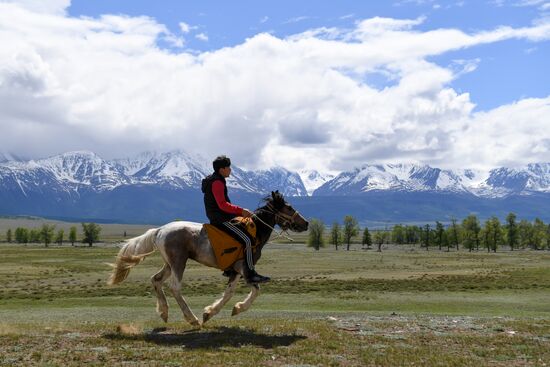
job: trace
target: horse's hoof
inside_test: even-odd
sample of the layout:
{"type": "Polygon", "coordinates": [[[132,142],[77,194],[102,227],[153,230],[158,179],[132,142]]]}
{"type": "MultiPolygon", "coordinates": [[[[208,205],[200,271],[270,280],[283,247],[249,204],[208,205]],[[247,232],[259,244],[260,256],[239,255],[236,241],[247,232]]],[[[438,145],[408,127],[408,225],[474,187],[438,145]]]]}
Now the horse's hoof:
{"type": "Polygon", "coordinates": [[[232,316],[234,316],[238,314],[239,313],[239,309],[236,307],[234,307],[232,311],[232,316]]]}
{"type": "Polygon", "coordinates": [[[193,321],[190,324],[195,327],[200,329],[202,325],[202,323],[197,319],[193,321]]]}
{"type": "Polygon", "coordinates": [[[203,313],[203,324],[205,323],[212,317],[210,313],[203,313]]]}
{"type": "Polygon", "coordinates": [[[166,324],[168,321],[168,313],[161,313],[160,316],[166,324]]]}

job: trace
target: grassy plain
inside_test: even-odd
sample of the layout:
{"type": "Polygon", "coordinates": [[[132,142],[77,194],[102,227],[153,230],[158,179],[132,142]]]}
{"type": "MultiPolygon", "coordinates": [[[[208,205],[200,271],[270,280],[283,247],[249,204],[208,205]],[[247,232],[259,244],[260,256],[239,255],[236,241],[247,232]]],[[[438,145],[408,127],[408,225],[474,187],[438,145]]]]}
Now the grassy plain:
{"type": "MultiPolygon", "coordinates": [[[[133,270],[125,282],[115,288],[104,285],[110,269],[103,263],[112,262],[118,249],[110,243],[91,248],[66,246],[45,248],[38,245],[19,246],[3,244],[0,250],[0,365],[167,365],[200,366],[212,365],[273,366],[394,366],[399,365],[474,366],[547,365],[550,359],[550,252],[522,252],[479,253],[426,251],[418,249],[390,247],[381,253],[354,248],[350,251],[323,249],[317,252],[300,244],[269,244],[258,266],[259,271],[272,276],[274,281],[262,286],[262,293],[249,311],[235,317],[230,316],[232,305],[246,296],[247,288],[243,286],[222,312],[198,330],[186,324],[176,303],[169,297],[170,309],[169,324],[164,324],[155,312],[155,299],[148,279],[161,265],[160,255],[154,254],[133,270]]],[[[183,294],[198,317],[203,308],[217,298],[224,288],[224,279],[218,270],[206,268],[190,262],[184,276],[183,294]]]]}

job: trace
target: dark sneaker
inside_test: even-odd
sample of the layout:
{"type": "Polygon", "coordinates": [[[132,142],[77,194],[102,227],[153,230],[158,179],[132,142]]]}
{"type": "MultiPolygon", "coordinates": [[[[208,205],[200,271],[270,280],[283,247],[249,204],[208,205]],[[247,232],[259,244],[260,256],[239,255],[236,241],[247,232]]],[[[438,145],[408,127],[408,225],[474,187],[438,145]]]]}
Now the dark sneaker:
{"type": "Polygon", "coordinates": [[[235,270],[231,269],[227,270],[226,269],[223,273],[223,276],[231,278],[233,276],[237,274],[237,272],[235,270]]]}
{"type": "Polygon", "coordinates": [[[254,273],[248,275],[247,282],[248,283],[252,284],[263,283],[270,281],[270,277],[263,276],[258,274],[259,273],[254,272],[254,273]]]}

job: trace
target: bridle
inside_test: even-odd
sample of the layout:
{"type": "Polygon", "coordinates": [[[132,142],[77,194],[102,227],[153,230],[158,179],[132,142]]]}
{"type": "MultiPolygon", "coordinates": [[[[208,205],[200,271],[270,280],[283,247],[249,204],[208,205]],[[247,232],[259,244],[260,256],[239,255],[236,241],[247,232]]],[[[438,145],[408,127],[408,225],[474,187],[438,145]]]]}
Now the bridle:
{"type": "Polygon", "coordinates": [[[272,211],[270,213],[274,214],[276,223],[278,223],[281,228],[290,228],[293,223],[294,225],[294,221],[295,217],[299,215],[299,212],[293,208],[294,212],[292,215],[289,215],[281,212],[274,207],[272,203],[268,203],[266,206],[272,211]],[[283,219],[280,223],[279,219],[283,219]]]}
{"type": "Polygon", "coordinates": [[[267,212],[275,216],[275,222],[281,227],[281,231],[279,232],[273,227],[268,224],[256,215],[254,213],[253,216],[258,220],[276,233],[278,237],[284,237],[290,241],[294,241],[288,234],[288,230],[294,222],[295,217],[300,213],[294,209],[294,213],[291,215],[283,213],[279,210],[274,207],[272,203],[267,203],[266,207],[270,210],[260,208],[261,211],[267,212]]]}

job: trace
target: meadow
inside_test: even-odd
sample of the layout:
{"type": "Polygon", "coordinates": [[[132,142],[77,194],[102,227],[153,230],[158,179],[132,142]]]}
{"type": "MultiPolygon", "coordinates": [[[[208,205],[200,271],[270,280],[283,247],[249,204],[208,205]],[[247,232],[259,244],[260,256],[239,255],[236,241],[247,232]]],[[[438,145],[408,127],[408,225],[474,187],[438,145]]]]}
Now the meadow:
{"type": "MultiPolygon", "coordinates": [[[[550,251],[456,252],[426,251],[420,248],[388,246],[381,253],[353,246],[351,252],[326,248],[316,251],[301,244],[274,243],[267,246],[258,267],[260,273],[272,276],[273,280],[265,285],[250,311],[231,317],[231,306],[245,297],[248,289],[243,285],[221,313],[198,330],[185,322],[179,308],[166,290],[171,308],[167,325],[157,316],[149,278],[161,265],[160,255],[153,254],[131,272],[129,278],[121,285],[110,287],[105,284],[110,270],[104,263],[112,262],[118,250],[116,244],[105,243],[92,247],[53,246],[0,244],[0,365],[72,365],[277,366],[487,366],[546,366],[550,361],[550,251]]],[[[203,308],[221,295],[225,282],[220,271],[189,262],[184,276],[183,294],[199,318],[203,308]]]]}

